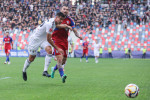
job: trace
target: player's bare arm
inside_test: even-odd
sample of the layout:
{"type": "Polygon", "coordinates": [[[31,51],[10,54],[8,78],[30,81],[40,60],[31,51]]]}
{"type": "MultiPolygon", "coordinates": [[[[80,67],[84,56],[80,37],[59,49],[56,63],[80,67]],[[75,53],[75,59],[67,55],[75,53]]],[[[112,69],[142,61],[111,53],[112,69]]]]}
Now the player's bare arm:
{"type": "Polygon", "coordinates": [[[73,51],[73,47],[74,47],[72,43],[71,48],[71,54],[73,51]]]}
{"type": "Polygon", "coordinates": [[[76,36],[77,37],[81,40],[83,40],[83,38],[79,36],[79,33],[78,33],[76,28],[74,28],[73,31],[76,36]]]}
{"type": "Polygon", "coordinates": [[[58,24],[57,23],[56,28],[69,28],[72,32],[72,27],[67,25],[68,24],[58,24]]]}
{"type": "Polygon", "coordinates": [[[52,38],[51,34],[48,34],[47,32],[47,41],[57,50],[58,50],[59,53],[63,54],[64,53],[62,49],[58,48],[54,43],[52,39],[52,38]]]}

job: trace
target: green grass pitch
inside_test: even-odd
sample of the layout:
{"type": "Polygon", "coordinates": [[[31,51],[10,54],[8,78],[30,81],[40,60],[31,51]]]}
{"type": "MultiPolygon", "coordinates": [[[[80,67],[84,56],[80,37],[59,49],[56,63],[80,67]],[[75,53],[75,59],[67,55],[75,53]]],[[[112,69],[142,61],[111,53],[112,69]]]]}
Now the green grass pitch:
{"type": "MultiPolygon", "coordinates": [[[[97,65],[94,61],[94,58],[89,58],[89,63],[85,63],[85,57],[81,63],[79,58],[69,58],[66,65],[65,69],[65,73],[68,77],[67,78],[66,83],[62,83],[61,79],[59,75],[58,71],[56,71],[54,79],[43,77],[42,74],[44,66],[44,58],[36,58],[34,62],[30,66],[27,71],[28,79],[26,82],[22,79],[22,70],[24,62],[26,58],[16,58],[14,57],[10,58],[12,64],[8,65],[4,65],[5,58],[1,56],[0,61],[0,100],[129,100],[133,99],[125,96],[124,91],[125,86],[130,83],[138,84],[140,90],[139,95],[133,100],[150,100],[150,59],[99,59],[99,63],[97,65]],[[3,79],[7,77],[11,78],[3,79]]],[[[52,62],[49,68],[49,74],[50,72],[50,68],[56,64],[56,61],[52,60],[52,62]]]]}

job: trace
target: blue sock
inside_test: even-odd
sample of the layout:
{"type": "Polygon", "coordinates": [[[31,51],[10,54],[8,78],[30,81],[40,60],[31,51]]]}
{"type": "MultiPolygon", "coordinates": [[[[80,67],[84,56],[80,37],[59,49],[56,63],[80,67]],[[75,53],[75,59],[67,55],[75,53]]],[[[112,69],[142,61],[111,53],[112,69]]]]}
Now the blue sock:
{"type": "Polygon", "coordinates": [[[81,56],[81,60],[83,57],[84,56],[81,56]]]}
{"type": "Polygon", "coordinates": [[[57,63],[55,67],[54,66],[54,70],[55,72],[58,68],[57,67],[57,63]]]}
{"type": "Polygon", "coordinates": [[[6,63],[8,61],[9,63],[9,56],[6,56],[6,63]]]}
{"type": "Polygon", "coordinates": [[[61,78],[64,74],[63,68],[59,68],[59,71],[61,78]]]}
{"type": "Polygon", "coordinates": [[[7,55],[6,58],[6,63],[8,59],[7,60],[7,55]]]}
{"type": "Polygon", "coordinates": [[[88,60],[88,56],[86,56],[86,60],[88,60]]]}
{"type": "Polygon", "coordinates": [[[9,56],[7,56],[7,60],[9,63],[9,56]]]}

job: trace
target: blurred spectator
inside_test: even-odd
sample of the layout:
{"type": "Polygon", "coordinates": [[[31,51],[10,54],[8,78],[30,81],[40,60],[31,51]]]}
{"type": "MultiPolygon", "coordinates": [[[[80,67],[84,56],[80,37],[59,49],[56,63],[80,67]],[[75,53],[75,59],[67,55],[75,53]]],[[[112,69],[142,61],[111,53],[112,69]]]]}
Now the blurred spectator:
{"type": "Polygon", "coordinates": [[[22,28],[22,30],[33,29],[34,29],[37,24],[40,24],[47,19],[52,18],[50,17],[55,17],[56,13],[59,12],[62,5],[68,5],[70,9],[70,15],[75,21],[77,27],[80,28],[87,28],[88,26],[92,28],[100,26],[101,27],[107,27],[111,24],[119,24],[123,22],[125,28],[126,28],[128,23],[132,22],[136,22],[138,24],[142,23],[145,24],[150,21],[150,15],[149,6],[139,0],[136,2],[133,0],[133,2],[129,1],[122,1],[122,0],[110,2],[104,1],[106,2],[99,1],[94,3],[94,6],[91,1],[83,0],[81,0],[80,4],[79,5],[79,10],[77,6],[77,1],[73,6],[71,1],[65,0],[62,3],[58,0],[3,0],[0,4],[0,27],[4,30],[8,29],[10,26],[13,30],[13,28],[18,28],[16,29],[22,28]]]}

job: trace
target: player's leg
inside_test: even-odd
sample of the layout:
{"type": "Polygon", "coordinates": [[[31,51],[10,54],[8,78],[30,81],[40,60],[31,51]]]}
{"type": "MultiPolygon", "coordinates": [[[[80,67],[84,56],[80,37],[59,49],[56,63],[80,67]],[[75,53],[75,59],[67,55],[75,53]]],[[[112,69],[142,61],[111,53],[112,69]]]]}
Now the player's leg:
{"type": "Polygon", "coordinates": [[[96,51],[96,63],[98,63],[99,53],[99,51],[96,51]]]}
{"type": "Polygon", "coordinates": [[[64,56],[62,62],[62,66],[64,70],[65,64],[66,66],[67,57],[64,56]]]}
{"type": "Polygon", "coordinates": [[[37,55],[29,55],[29,58],[26,59],[24,64],[23,71],[23,78],[25,82],[27,80],[27,76],[26,71],[29,66],[30,66],[31,62],[33,62],[36,56],[37,55]]]}
{"type": "Polygon", "coordinates": [[[62,81],[64,84],[67,77],[64,73],[62,66],[63,56],[64,55],[58,55],[56,56],[57,58],[57,65],[60,75],[62,79],[62,81]]]}
{"type": "Polygon", "coordinates": [[[86,62],[88,62],[88,51],[86,51],[86,62]]]}
{"type": "MultiPolygon", "coordinates": [[[[24,64],[23,71],[23,78],[25,82],[27,80],[27,76],[26,71],[29,66],[30,66],[31,62],[33,62],[36,56],[38,48],[40,44],[35,44],[37,45],[32,46],[34,45],[30,46],[31,45],[28,46],[29,58],[26,59],[24,64]]],[[[30,42],[29,41],[29,43],[30,43],[30,42]]]]}
{"type": "Polygon", "coordinates": [[[80,62],[82,62],[82,58],[84,57],[85,53],[84,49],[83,52],[83,53],[80,59],[80,62]]]}
{"type": "Polygon", "coordinates": [[[94,50],[95,62],[96,64],[96,51],[94,50]]]}
{"type": "Polygon", "coordinates": [[[45,62],[43,76],[51,77],[50,76],[48,73],[48,68],[51,62],[52,56],[52,48],[49,46],[48,45],[45,49],[47,53],[45,57],[45,62]]]}
{"type": "Polygon", "coordinates": [[[7,64],[8,58],[7,57],[8,49],[5,49],[6,59],[7,60],[3,63],[6,64],[7,64]]]}
{"type": "Polygon", "coordinates": [[[8,51],[6,55],[7,56],[7,60],[8,64],[10,64],[10,60],[9,57],[10,53],[10,49],[8,49],[8,51]]]}
{"type": "Polygon", "coordinates": [[[96,56],[96,60],[95,63],[98,63],[98,57],[100,56],[96,56]]]}
{"type": "Polygon", "coordinates": [[[52,56],[52,49],[50,44],[46,41],[45,41],[41,44],[41,48],[45,49],[45,50],[47,53],[45,57],[45,63],[44,67],[43,76],[50,77],[50,75],[48,73],[48,68],[51,62],[52,56]]]}

